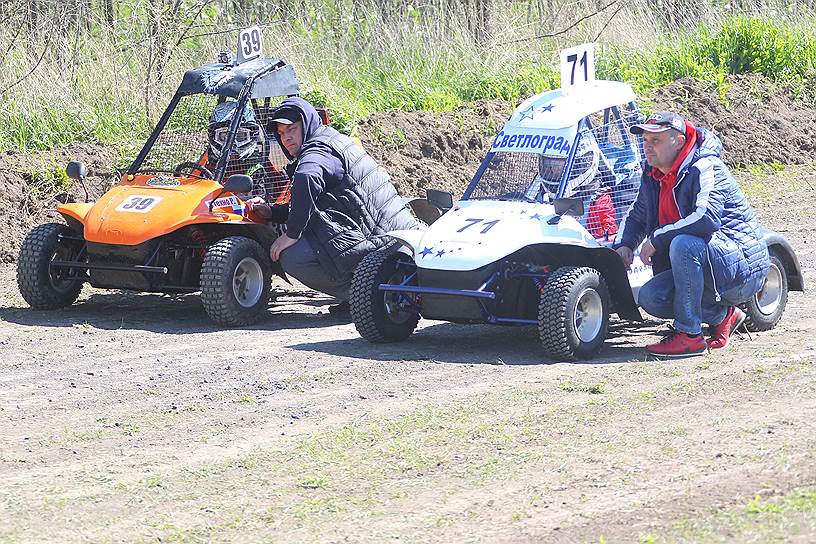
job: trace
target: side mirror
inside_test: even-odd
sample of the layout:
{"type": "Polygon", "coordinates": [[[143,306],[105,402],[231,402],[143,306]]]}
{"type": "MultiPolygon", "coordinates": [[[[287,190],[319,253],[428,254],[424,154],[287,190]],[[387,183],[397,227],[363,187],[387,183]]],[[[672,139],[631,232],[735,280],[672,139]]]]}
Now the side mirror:
{"type": "Polygon", "coordinates": [[[70,161],[67,165],[66,169],[66,173],[69,178],[77,180],[81,180],[85,178],[86,174],[86,168],[83,162],[74,161],[70,161]]]}
{"type": "Polygon", "coordinates": [[[426,198],[429,203],[438,208],[443,212],[450,210],[453,206],[453,198],[452,194],[446,191],[431,189],[427,189],[426,198]]]}
{"type": "Polygon", "coordinates": [[[249,175],[243,174],[232,174],[227,180],[223,187],[223,191],[235,194],[249,193],[252,189],[253,184],[252,179],[249,175]]]}
{"type": "Polygon", "coordinates": [[[584,209],[583,200],[578,198],[556,198],[553,203],[556,215],[560,216],[564,215],[581,216],[584,214],[584,209]]]}

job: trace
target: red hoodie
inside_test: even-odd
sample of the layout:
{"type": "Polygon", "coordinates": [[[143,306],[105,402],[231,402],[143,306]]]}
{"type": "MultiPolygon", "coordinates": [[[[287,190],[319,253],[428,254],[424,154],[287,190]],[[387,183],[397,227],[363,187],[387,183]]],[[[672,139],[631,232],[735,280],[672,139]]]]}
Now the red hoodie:
{"type": "Polygon", "coordinates": [[[674,195],[674,188],[679,168],[688,155],[692,152],[697,139],[696,130],[691,122],[686,121],[686,141],[683,147],[678,154],[670,170],[664,174],[653,166],[648,174],[660,185],[658,214],[659,226],[661,226],[679,221],[681,217],[674,195]]]}

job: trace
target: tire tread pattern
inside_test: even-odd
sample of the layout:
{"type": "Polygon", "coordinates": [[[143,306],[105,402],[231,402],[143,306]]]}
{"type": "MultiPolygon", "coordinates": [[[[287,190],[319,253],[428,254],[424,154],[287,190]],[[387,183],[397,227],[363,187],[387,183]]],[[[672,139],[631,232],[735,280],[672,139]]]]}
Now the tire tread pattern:
{"type": "Polygon", "coordinates": [[[83,285],[81,281],[77,281],[73,288],[62,292],[56,291],[51,284],[49,266],[59,243],[59,235],[71,232],[69,226],[58,223],[46,223],[32,229],[22,243],[17,263],[17,280],[18,288],[23,298],[33,309],[42,310],[52,310],[71,305],[78,297],[83,285]]]}
{"type": "Polygon", "coordinates": [[[200,275],[201,301],[208,316],[216,323],[226,326],[241,326],[253,324],[259,320],[269,301],[269,268],[266,264],[261,246],[254,239],[238,236],[232,236],[220,240],[212,244],[208,249],[202,264],[200,275]],[[236,302],[232,289],[232,280],[235,266],[245,255],[256,258],[264,271],[263,291],[257,304],[251,308],[245,308],[236,302]]]}
{"type": "MultiPolygon", "coordinates": [[[[538,320],[539,339],[548,356],[555,360],[574,360],[579,356],[585,356],[591,354],[580,352],[577,347],[570,344],[568,336],[568,324],[567,307],[570,293],[575,284],[586,274],[591,273],[598,276],[598,290],[601,297],[608,302],[609,296],[604,279],[597,270],[587,267],[562,267],[552,272],[546,283],[544,291],[540,298],[538,320]]],[[[605,337],[606,325],[601,329],[601,334],[605,337]]]]}
{"type": "Polygon", "coordinates": [[[358,265],[353,276],[350,291],[350,311],[352,320],[359,334],[365,339],[373,343],[382,343],[393,342],[406,339],[412,333],[416,326],[418,319],[412,324],[389,331],[382,321],[388,317],[380,316],[376,304],[381,304],[382,295],[378,288],[380,282],[379,279],[396,252],[390,249],[385,249],[369,253],[358,265]]]}

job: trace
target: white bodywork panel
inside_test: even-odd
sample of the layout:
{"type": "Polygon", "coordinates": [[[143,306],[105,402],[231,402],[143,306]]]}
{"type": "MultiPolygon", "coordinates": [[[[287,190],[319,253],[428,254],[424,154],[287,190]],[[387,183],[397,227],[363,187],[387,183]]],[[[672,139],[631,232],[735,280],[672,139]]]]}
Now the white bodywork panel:
{"type": "MultiPolygon", "coordinates": [[[[540,244],[571,245],[588,248],[598,248],[602,247],[574,217],[564,216],[555,224],[551,225],[547,221],[555,216],[553,205],[544,203],[511,202],[488,200],[467,200],[459,202],[426,230],[410,230],[394,231],[387,233],[411,249],[418,268],[453,271],[470,271],[500,260],[527,246],[540,244]]],[[[652,276],[651,267],[644,265],[637,257],[628,275],[635,297],[640,286],[652,276]]]]}

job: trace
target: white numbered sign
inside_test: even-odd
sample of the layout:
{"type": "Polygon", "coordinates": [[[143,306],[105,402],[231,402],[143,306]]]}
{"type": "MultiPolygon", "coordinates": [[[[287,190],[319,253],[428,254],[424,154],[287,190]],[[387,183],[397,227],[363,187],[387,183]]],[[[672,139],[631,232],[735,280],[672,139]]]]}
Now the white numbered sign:
{"type": "Polygon", "coordinates": [[[124,212],[147,213],[159,203],[163,197],[151,196],[131,195],[126,198],[114,211],[124,212]]]}
{"type": "Polygon", "coordinates": [[[566,95],[571,91],[582,86],[595,81],[595,66],[594,61],[595,43],[589,43],[562,50],[560,54],[561,80],[561,85],[562,93],[566,95]]]}
{"type": "Polygon", "coordinates": [[[238,64],[260,57],[262,53],[262,42],[261,29],[257,25],[240,31],[239,36],[237,62],[238,64]]]}

